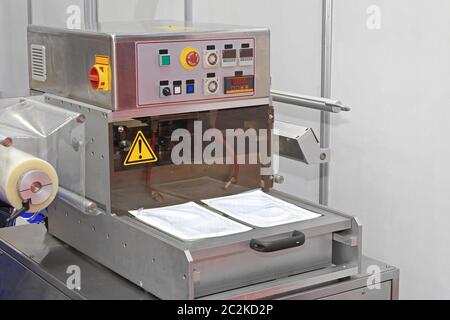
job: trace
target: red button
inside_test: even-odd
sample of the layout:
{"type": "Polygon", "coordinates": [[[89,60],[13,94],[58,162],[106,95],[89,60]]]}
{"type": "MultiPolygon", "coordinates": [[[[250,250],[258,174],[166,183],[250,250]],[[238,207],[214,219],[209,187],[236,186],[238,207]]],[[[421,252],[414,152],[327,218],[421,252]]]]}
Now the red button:
{"type": "Polygon", "coordinates": [[[192,51],[187,54],[186,59],[187,64],[192,67],[196,67],[200,62],[200,57],[198,53],[194,51],[192,51]]]}

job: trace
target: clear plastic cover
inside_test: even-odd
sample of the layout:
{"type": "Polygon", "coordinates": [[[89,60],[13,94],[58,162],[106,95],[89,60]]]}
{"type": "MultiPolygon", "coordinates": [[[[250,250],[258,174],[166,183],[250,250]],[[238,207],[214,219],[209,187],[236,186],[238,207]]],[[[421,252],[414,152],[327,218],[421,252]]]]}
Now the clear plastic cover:
{"type": "Polygon", "coordinates": [[[16,103],[0,108],[0,142],[7,138],[11,139],[13,147],[33,156],[46,161],[54,167],[59,177],[59,186],[76,194],[83,198],[85,194],[85,127],[83,115],[39,101],[40,97],[22,98],[16,103]]]}

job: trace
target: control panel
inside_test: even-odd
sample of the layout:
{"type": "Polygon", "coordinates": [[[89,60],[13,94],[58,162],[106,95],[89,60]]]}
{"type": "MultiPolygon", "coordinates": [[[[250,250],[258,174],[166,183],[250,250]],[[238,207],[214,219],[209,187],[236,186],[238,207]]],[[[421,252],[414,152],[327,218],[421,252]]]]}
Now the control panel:
{"type": "Polygon", "coordinates": [[[206,100],[233,98],[247,96],[253,96],[255,92],[255,79],[256,61],[255,38],[244,38],[240,39],[192,40],[178,40],[159,42],[136,42],[136,63],[137,103],[139,107],[148,107],[156,105],[189,102],[198,102],[206,100]]]}

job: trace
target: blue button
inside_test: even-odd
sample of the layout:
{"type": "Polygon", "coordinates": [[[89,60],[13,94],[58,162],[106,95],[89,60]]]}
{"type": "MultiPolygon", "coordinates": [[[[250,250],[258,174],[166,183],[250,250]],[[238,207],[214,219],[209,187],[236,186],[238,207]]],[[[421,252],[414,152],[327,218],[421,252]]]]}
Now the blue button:
{"type": "Polygon", "coordinates": [[[187,86],[186,90],[187,94],[193,94],[195,91],[195,85],[193,84],[187,84],[187,86]]]}

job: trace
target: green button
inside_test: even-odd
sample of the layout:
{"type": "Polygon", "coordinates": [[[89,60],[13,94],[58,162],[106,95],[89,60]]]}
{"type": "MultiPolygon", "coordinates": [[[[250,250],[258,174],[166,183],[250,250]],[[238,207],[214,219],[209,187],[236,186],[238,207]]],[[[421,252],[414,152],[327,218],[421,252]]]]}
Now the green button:
{"type": "Polygon", "coordinates": [[[161,56],[161,65],[163,66],[167,66],[171,64],[171,59],[170,55],[165,55],[161,56]]]}

